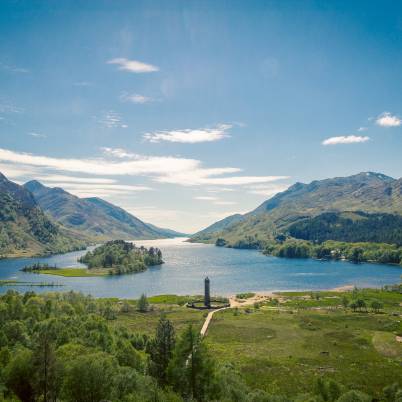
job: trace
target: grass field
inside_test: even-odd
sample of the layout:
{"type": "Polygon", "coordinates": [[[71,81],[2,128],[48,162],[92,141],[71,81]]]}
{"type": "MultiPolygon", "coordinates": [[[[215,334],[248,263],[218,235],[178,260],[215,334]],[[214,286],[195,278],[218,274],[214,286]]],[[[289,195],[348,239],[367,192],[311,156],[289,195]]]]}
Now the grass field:
{"type": "Polygon", "coordinates": [[[132,302],[134,308],[130,308],[127,313],[118,313],[117,320],[113,321],[113,325],[125,327],[130,330],[137,333],[143,333],[152,336],[154,335],[157,324],[162,314],[164,314],[174,325],[176,333],[179,334],[187,326],[191,324],[198,330],[200,330],[205,319],[206,313],[198,310],[192,309],[177,304],[173,301],[176,297],[180,303],[185,296],[180,296],[164,295],[149,298],[149,302],[158,304],[152,304],[152,308],[150,312],[143,313],[136,311],[134,307],[136,303],[132,302]],[[160,299],[169,300],[169,304],[161,304],[160,299]]]}
{"type": "Polygon", "coordinates": [[[388,384],[400,381],[402,377],[402,344],[396,340],[396,335],[402,335],[401,312],[402,294],[395,293],[367,290],[356,293],[354,297],[363,298],[368,303],[373,299],[380,300],[384,306],[381,313],[365,312],[352,312],[341,307],[341,299],[344,295],[350,299],[353,293],[320,292],[316,294],[302,293],[282,294],[280,306],[276,309],[267,304],[257,309],[226,310],[215,314],[206,339],[215,356],[221,361],[229,361],[235,364],[243,375],[249,385],[276,393],[292,395],[310,390],[317,377],[331,378],[350,388],[359,389],[377,395],[388,384]]]}
{"type": "Polygon", "coordinates": [[[84,277],[105,276],[109,273],[105,270],[99,270],[93,269],[89,270],[86,268],[58,268],[56,269],[50,269],[42,270],[41,269],[40,274],[46,274],[59,276],[70,277],[84,277]]]}

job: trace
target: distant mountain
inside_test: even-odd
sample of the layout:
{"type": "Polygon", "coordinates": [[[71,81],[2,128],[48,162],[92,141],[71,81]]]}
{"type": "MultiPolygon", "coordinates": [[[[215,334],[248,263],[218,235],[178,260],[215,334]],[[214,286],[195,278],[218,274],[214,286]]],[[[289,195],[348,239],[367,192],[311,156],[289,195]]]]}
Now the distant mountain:
{"type": "Polygon", "coordinates": [[[64,252],[82,248],[84,244],[72,236],[72,234],[52,222],[43,212],[36,202],[32,194],[24,187],[10,181],[6,177],[0,173],[0,256],[25,256],[49,254],[57,252],[64,252]]]}
{"type": "Polygon", "coordinates": [[[67,227],[84,234],[89,238],[101,240],[118,239],[123,239],[127,240],[136,239],[151,239],[173,237],[177,235],[165,229],[161,229],[155,226],[147,224],[121,208],[114,205],[99,198],[80,198],[67,192],[61,188],[53,188],[47,187],[35,180],[25,184],[24,187],[31,192],[42,209],[58,222],[67,227]]]}
{"type": "Polygon", "coordinates": [[[226,227],[221,228],[218,221],[218,228],[214,233],[207,229],[197,233],[192,237],[197,240],[214,242],[217,238],[225,238],[227,245],[235,245],[240,242],[244,245],[244,239],[255,244],[256,237],[262,241],[273,237],[279,233],[285,232],[289,226],[302,219],[313,217],[325,212],[359,211],[375,213],[373,212],[402,215],[402,179],[397,180],[379,173],[364,172],[348,177],[343,177],[314,181],[309,184],[297,183],[263,203],[254,210],[246,214],[237,222],[226,227]]]}
{"type": "Polygon", "coordinates": [[[219,221],[218,221],[204,229],[198,232],[192,236],[191,241],[196,241],[200,240],[205,241],[210,240],[214,238],[217,232],[221,232],[225,230],[229,230],[230,226],[243,221],[246,218],[240,214],[235,214],[227,217],[219,221]]]}
{"type": "Polygon", "coordinates": [[[146,225],[157,231],[159,233],[160,233],[162,237],[170,238],[179,237],[187,237],[190,235],[185,233],[184,233],[169,229],[165,228],[160,228],[152,224],[148,223],[146,223],[146,225]]]}

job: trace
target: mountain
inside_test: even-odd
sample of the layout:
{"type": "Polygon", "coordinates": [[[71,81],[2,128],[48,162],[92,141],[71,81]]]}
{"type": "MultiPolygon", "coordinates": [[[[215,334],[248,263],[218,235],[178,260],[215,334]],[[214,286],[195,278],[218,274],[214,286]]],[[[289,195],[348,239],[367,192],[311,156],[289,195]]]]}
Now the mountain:
{"type": "Polygon", "coordinates": [[[364,172],[352,176],[313,181],[309,184],[297,183],[263,203],[254,210],[242,216],[237,223],[232,224],[225,228],[219,228],[212,232],[207,230],[215,225],[195,234],[192,239],[198,241],[214,241],[218,238],[226,239],[226,244],[234,246],[240,243],[255,242],[256,237],[262,241],[273,237],[279,233],[286,232],[289,226],[301,220],[316,216],[325,212],[361,211],[372,213],[385,213],[402,215],[402,179],[397,180],[380,173],[364,172]]]}
{"type": "Polygon", "coordinates": [[[246,219],[243,215],[239,214],[235,214],[227,217],[219,221],[218,221],[204,229],[198,232],[192,236],[191,241],[198,241],[196,240],[207,241],[212,239],[215,237],[215,233],[230,230],[229,228],[237,223],[241,222],[246,219]]]}
{"type": "Polygon", "coordinates": [[[159,234],[160,232],[161,237],[171,238],[178,237],[187,237],[190,235],[188,234],[176,231],[171,229],[165,228],[160,228],[152,224],[148,223],[146,223],[146,225],[157,231],[159,234]]]}
{"type": "Polygon", "coordinates": [[[84,244],[72,236],[72,234],[52,222],[44,213],[36,202],[33,196],[28,190],[21,186],[8,180],[4,175],[0,173],[0,256],[24,256],[41,255],[74,250],[82,248],[84,244]]]}
{"type": "Polygon", "coordinates": [[[96,240],[123,239],[127,240],[138,239],[150,239],[172,237],[177,236],[176,232],[163,229],[145,223],[123,209],[101,199],[96,197],[90,198],[80,198],[67,192],[61,188],[53,188],[47,187],[35,180],[25,184],[24,187],[34,195],[35,199],[44,211],[50,215],[54,220],[66,227],[84,234],[89,238],[96,240]]]}

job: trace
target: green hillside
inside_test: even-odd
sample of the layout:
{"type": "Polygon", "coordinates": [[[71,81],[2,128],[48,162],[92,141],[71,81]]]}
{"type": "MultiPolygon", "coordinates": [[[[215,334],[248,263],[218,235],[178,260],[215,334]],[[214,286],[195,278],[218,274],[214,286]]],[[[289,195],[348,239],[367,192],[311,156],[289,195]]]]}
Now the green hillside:
{"type": "Polygon", "coordinates": [[[6,177],[0,173],[0,256],[4,257],[11,256],[21,256],[42,255],[60,252],[65,252],[78,249],[83,247],[84,243],[71,236],[71,234],[54,223],[46,216],[36,202],[32,194],[23,187],[6,179],[6,177]]]}
{"type": "Polygon", "coordinates": [[[123,209],[101,199],[96,197],[90,198],[80,198],[67,192],[61,188],[50,188],[43,185],[37,181],[30,181],[24,185],[26,189],[32,192],[36,200],[43,210],[49,214],[54,220],[71,229],[86,235],[87,237],[101,241],[113,239],[151,239],[173,237],[178,234],[169,233],[164,229],[160,229],[155,226],[148,225],[123,209]]]}
{"type": "Polygon", "coordinates": [[[219,238],[224,238],[227,246],[246,247],[251,244],[255,246],[261,246],[265,241],[274,239],[277,235],[286,232],[291,225],[303,219],[309,218],[327,212],[360,211],[374,213],[385,213],[402,215],[402,179],[397,180],[379,173],[365,172],[357,175],[314,181],[309,184],[297,183],[263,203],[256,209],[246,214],[236,223],[224,228],[214,231],[214,225],[210,227],[213,231],[207,229],[194,235],[193,240],[214,242],[219,238]]]}
{"type": "Polygon", "coordinates": [[[324,213],[314,217],[299,221],[289,227],[288,232],[291,237],[322,243],[327,240],[334,240],[352,242],[368,242],[385,243],[402,245],[402,216],[393,214],[376,213],[370,214],[363,212],[345,212],[343,213],[324,213]]]}

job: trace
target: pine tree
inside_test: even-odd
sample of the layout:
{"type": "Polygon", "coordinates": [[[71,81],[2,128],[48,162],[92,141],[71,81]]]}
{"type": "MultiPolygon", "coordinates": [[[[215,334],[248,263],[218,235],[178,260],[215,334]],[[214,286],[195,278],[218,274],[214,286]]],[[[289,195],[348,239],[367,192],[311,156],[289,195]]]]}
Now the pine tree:
{"type": "Polygon", "coordinates": [[[45,322],[37,329],[37,338],[33,358],[33,362],[36,369],[37,376],[36,381],[36,386],[38,389],[38,394],[43,396],[43,401],[46,402],[56,401],[57,396],[60,385],[58,375],[58,365],[56,359],[54,346],[51,331],[49,327],[49,323],[45,322]]]}
{"type": "Polygon", "coordinates": [[[215,389],[215,370],[214,363],[209,354],[205,345],[202,341],[202,337],[193,328],[191,324],[182,335],[175,348],[174,354],[168,369],[168,377],[173,386],[176,391],[181,393],[184,398],[191,398],[200,401],[208,400],[208,397],[214,393],[215,389]]]}
{"type": "Polygon", "coordinates": [[[150,358],[150,372],[158,381],[162,385],[167,385],[167,371],[169,363],[172,357],[175,344],[175,332],[172,323],[164,316],[162,316],[159,321],[156,331],[155,337],[150,344],[149,348],[150,358]]]}
{"type": "Polygon", "coordinates": [[[137,307],[138,311],[143,312],[147,312],[149,308],[149,303],[147,298],[145,294],[142,294],[139,300],[138,299],[137,307]]]}

